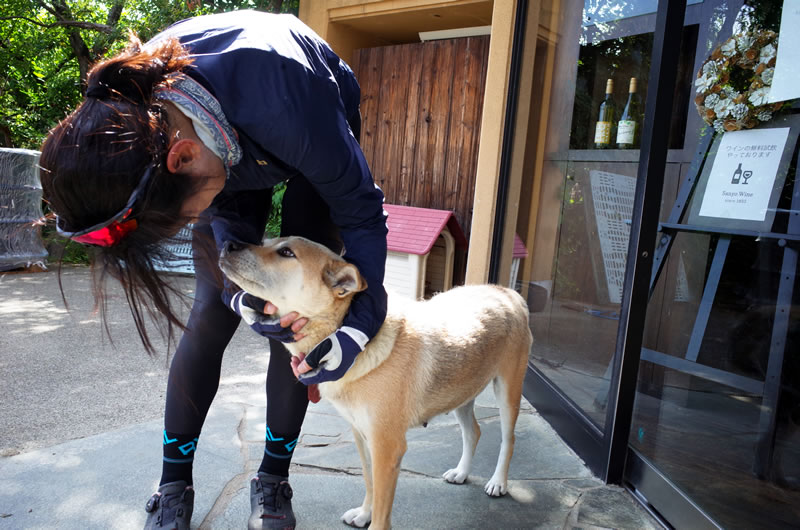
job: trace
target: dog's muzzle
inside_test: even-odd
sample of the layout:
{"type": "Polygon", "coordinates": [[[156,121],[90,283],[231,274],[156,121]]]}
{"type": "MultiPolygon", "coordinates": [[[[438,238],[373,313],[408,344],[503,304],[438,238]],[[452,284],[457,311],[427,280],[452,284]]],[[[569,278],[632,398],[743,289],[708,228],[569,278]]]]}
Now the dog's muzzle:
{"type": "Polygon", "coordinates": [[[237,252],[243,250],[247,248],[248,244],[243,242],[237,241],[226,241],[223,245],[220,255],[220,257],[224,257],[233,252],[237,252]]]}

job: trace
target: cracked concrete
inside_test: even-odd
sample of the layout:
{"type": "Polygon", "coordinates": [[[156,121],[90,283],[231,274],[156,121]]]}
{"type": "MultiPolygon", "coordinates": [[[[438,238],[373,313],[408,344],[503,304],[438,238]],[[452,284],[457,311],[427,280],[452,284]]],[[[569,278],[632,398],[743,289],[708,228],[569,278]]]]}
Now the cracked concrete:
{"type": "MultiPolygon", "coordinates": [[[[0,529],[141,529],[145,519],[144,504],[156,486],[160,469],[163,396],[166,378],[166,362],[149,360],[137,347],[137,339],[123,304],[113,304],[112,327],[118,351],[100,338],[96,316],[91,316],[85,270],[67,270],[64,282],[70,304],[81,311],[63,312],[54,273],[0,276],[0,364],[4,371],[4,406],[0,408],[0,492],[0,529]],[[24,305],[11,304],[8,300],[32,300],[37,307],[50,307],[47,319],[24,305]],[[47,332],[30,331],[47,323],[47,332]]],[[[440,475],[459,460],[461,447],[459,427],[453,414],[434,418],[427,427],[410,430],[393,510],[395,528],[540,528],[544,529],[659,528],[625,490],[601,483],[525,400],[516,427],[516,446],[510,469],[510,493],[502,498],[489,498],[482,487],[494,471],[500,443],[499,415],[490,390],[478,397],[476,412],[482,431],[470,477],[464,485],[447,484],[440,475]]],[[[226,354],[220,388],[200,438],[194,472],[196,494],[193,528],[210,529],[244,528],[249,514],[249,480],[261,461],[265,429],[264,376],[267,358],[259,338],[244,328],[240,329],[226,354]]],[[[348,424],[325,401],[310,406],[290,472],[299,529],[345,528],[339,518],[347,509],[361,504],[364,493],[360,462],[348,424]]]]}

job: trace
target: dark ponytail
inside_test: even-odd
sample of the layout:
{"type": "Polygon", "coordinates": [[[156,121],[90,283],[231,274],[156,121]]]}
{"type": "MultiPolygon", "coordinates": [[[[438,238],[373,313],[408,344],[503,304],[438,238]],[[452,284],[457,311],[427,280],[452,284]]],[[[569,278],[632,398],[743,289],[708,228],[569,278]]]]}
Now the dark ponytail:
{"type": "Polygon", "coordinates": [[[123,100],[136,105],[152,105],[154,90],[170,82],[170,74],[180,72],[191,64],[191,59],[183,46],[175,39],[167,39],[155,45],[145,47],[137,37],[131,36],[129,43],[125,50],[116,56],[98,64],[90,70],[87,85],[87,98],[123,100]]]}
{"type": "Polygon", "coordinates": [[[128,47],[118,55],[94,66],[89,73],[86,98],[80,106],[51,131],[41,149],[40,172],[44,196],[53,215],[57,214],[62,228],[69,231],[81,230],[108,219],[124,207],[149,165],[155,168],[143,197],[137,203],[132,214],[139,226],[112,247],[90,247],[96,306],[100,309],[105,327],[105,279],[108,274],[121,282],[139,335],[148,353],[155,352],[145,325],[147,315],[156,323],[161,334],[171,342],[175,328],[183,329],[184,325],[173,307],[174,296],[180,294],[156,269],[157,262],[171,259],[166,242],[175,241],[176,235],[189,220],[179,213],[183,202],[196,192],[201,184],[185,175],[169,173],[166,169],[169,125],[166,110],[154,96],[155,90],[172,82],[192,62],[187,52],[177,40],[164,40],[155,45],[144,45],[135,37],[131,37],[128,47]]]}

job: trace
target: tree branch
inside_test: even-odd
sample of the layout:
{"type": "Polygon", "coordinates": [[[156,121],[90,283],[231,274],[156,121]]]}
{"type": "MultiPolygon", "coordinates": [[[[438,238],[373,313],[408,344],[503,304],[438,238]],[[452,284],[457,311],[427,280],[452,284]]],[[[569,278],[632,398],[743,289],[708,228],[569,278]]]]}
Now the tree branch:
{"type": "MultiPolygon", "coordinates": [[[[106,25],[113,28],[118,25],[126,0],[115,0],[113,4],[110,8],[107,17],[106,25]]],[[[100,37],[95,40],[91,50],[93,57],[99,57],[105,53],[108,49],[109,44],[109,40],[105,38],[100,37]]]]}
{"type": "Polygon", "coordinates": [[[125,2],[125,0],[116,0],[109,10],[106,25],[110,27],[116,26],[121,16],[125,2]]]}
{"type": "Polygon", "coordinates": [[[55,16],[57,16],[57,14],[54,8],[43,1],[39,0],[39,1],[35,2],[41,7],[50,13],[55,16]]]}
{"type": "MultiPolygon", "coordinates": [[[[77,59],[79,67],[81,88],[85,92],[88,72],[93,59],[90,51],[77,28],[72,27],[68,29],[67,34],[70,45],[77,59]]],[[[65,0],[51,0],[51,7],[55,17],[58,22],[65,22],[72,21],[74,17],[72,15],[69,6],[65,0]]],[[[40,3],[45,3],[40,0],[40,3]]]]}
{"type": "Polygon", "coordinates": [[[81,29],[97,31],[109,34],[113,32],[113,27],[107,25],[88,22],[65,20],[47,24],[22,16],[8,16],[4,17],[0,17],[0,20],[24,20],[32,24],[49,29],[55,27],[71,27],[81,29]]]}

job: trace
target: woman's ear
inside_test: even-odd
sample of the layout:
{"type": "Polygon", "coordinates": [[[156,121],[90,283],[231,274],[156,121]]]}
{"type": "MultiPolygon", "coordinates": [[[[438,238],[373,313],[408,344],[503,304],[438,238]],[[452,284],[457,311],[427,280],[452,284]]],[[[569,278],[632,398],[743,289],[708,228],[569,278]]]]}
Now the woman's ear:
{"type": "Polygon", "coordinates": [[[181,139],[174,143],[170,148],[167,155],[166,164],[168,172],[176,174],[179,173],[192,175],[200,158],[202,149],[198,142],[192,139],[181,139]]]}

